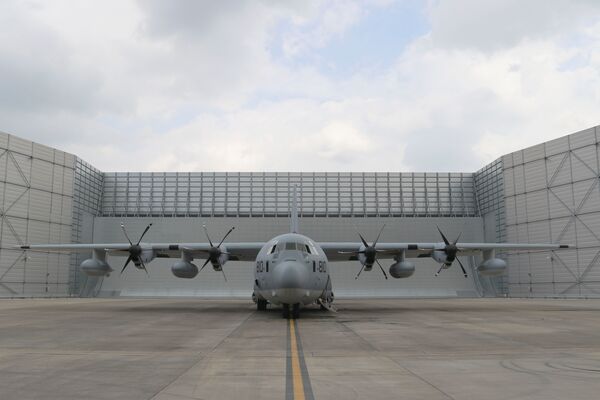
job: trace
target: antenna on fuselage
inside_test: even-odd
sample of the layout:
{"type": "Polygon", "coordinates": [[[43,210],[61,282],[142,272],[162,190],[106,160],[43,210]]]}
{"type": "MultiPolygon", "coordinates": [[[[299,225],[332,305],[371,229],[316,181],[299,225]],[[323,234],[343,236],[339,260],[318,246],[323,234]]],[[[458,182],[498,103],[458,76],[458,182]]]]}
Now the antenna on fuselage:
{"type": "Polygon", "coordinates": [[[299,223],[298,214],[297,197],[297,193],[298,185],[294,184],[291,196],[292,196],[291,200],[290,221],[290,233],[299,233],[299,223]]]}

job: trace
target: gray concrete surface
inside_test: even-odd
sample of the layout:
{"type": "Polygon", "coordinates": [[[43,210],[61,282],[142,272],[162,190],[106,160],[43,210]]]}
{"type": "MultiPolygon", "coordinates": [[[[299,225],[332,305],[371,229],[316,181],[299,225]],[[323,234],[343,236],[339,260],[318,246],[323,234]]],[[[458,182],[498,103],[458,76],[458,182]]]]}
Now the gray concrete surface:
{"type": "MultiPolygon", "coordinates": [[[[308,309],[297,323],[315,399],[586,399],[597,398],[600,388],[600,300],[437,299],[433,300],[411,300],[341,301],[337,315],[308,309]]],[[[0,399],[244,399],[248,398],[285,399],[287,326],[277,309],[258,314],[250,302],[179,299],[47,299],[43,300],[0,300],[0,399]]]]}

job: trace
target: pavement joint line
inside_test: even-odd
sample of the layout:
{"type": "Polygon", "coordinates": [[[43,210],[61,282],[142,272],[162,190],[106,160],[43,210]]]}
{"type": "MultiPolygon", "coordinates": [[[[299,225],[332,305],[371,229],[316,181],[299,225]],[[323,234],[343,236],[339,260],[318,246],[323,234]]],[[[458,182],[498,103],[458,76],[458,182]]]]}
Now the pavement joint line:
{"type": "Polygon", "coordinates": [[[449,394],[444,391],[440,388],[428,380],[413,371],[409,368],[400,364],[399,362],[395,360],[390,357],[386,357],[392,361],[401,368],[408,372],[410,374],[423,382],[429,386],[433,388],[439,392],[443,395],[450,399],[455,400],[455,398],[449,394]]]}
{"type": "Polygon", "coordinates": [[[286,371],[286,400],[314,400],[310,378],[305,361],[296,319],[292,318],[288,320],[287,329],[287,348],[286,371]]]}
{"type": "Polygon", "coordinates": [[[148,400],[154,399],[165,390],[175,382],[182,376],[191,370],[207,358],[211,354],[232,335],[240,329],[257,311],[253,311],[246,316],[239,324],[226,335],[212,348],[208,351],[202,354],[198,360],[180,374],[179,374],[170,381],[163,386],[152,395],[148,400]]]}
{"type": "Polygon", "coordinates": [[[382,352],[376,347],[372,345],[369,341],[358,334],[355,330],[348,326],[344,322],[340,322],[346,329],[354,335],[371,349],[375,352],[380,354],[384,357],[390,360],[395,364],[416,378],[420,380],[437,391],[451,400],[456,400],[452,396],[445,392],[434,384],[414,372],[407,367],[402,365],[396,360],[392,357],[382,352]]]}

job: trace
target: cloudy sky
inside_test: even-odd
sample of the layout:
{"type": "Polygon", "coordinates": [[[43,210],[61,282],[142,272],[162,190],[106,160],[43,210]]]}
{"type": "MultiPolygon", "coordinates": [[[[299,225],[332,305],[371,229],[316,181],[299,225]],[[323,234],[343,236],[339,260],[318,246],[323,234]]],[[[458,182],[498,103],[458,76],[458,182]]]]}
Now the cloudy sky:
{"type": "Polygon", "coordinates": [[[77,154],[103,171],[473,171],[507,152],[600,124],[600,0],[453,0],[277,1],[121,0],[115,1],[4,0],[0,4],[0,130],[77,154]]]}

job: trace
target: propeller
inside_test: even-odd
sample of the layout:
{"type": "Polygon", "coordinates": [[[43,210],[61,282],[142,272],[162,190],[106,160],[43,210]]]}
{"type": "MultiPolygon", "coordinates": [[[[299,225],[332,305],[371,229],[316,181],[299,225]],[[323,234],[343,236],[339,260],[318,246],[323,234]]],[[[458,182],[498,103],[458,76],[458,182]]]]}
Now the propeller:
{"type": "Polygon", "coordinates": [[[377,259],[377,253],[386,252],[383,250],[377,250],[376,245],[386,224],[383,224],[375,240],[371,246],[368,243],[358,230],[356,228],[356,231],[362,242],[364,249],[359,251],[344,252],[342,251],[338,252],[341,254],[351,254],[356,255],[363,254],[365,257],[365,262],[362,266],[357,275],[354,279],[358,279],[360,275],[367,265],[372,266],[375,262],[379,266],[386,280],[388,279],[387,275],[384,269],[377,259]]]}
{"type": "MultiPolygon", "coordinates": [[[[206,236],[211,247],[205,251],[208,255],[208,257],[205,262],[200,269],[201,272],[209,262],[214,265],[215,264],[219,264],[219,259],[222,254],[228,255],[232,254],[227,252],[222,251],[220,247],[226,239],[235,228],[233,227],[225,234],[217,246],[214,245],[211,239],[207,229],[206,225],[202,225],[206,236]]],[[[221,271],[223,274],[225,281],[227,281],[227,278],[221,265],[221,271]]]]}
{"type": "Polygon", "coordinates": [[[458,261],[459,264],[463,273],[464,277],[468,276],[466,271],[461,261],[457,256],[459,249],[456,245],[461,236],[462,231],[458,236],[454,242],[450,242],[438,226],[436,226],[445,244],[444,248],[436,251],[443,251],[446,255],[446,261],[442,265],[436,274],[437,277],[442,270],[444,265],[451,266],[454,261],[458,261]]]}
{"type": "Polygon", "coordinates": [[[148,275],[148,272],[141,256],[143,250],[140,244],[141,241],[152,225],[152,222],[146,227],[136,244],[133,244],[126,231],[124,224],[123,225],[122,221],[120,225],[122,230],[130,245],[130,247],[126,250],[130,253],[121,271],[121,275],[132,260],[136,266],[140,265],[148,275]]]}

